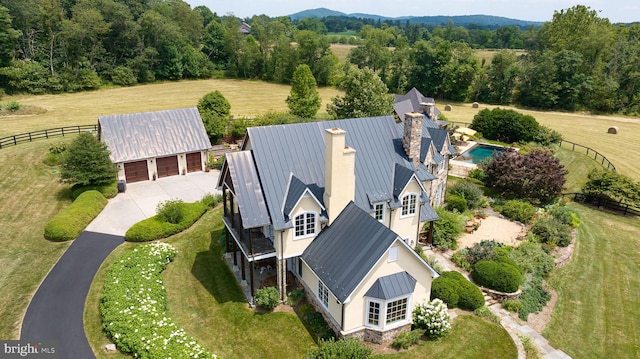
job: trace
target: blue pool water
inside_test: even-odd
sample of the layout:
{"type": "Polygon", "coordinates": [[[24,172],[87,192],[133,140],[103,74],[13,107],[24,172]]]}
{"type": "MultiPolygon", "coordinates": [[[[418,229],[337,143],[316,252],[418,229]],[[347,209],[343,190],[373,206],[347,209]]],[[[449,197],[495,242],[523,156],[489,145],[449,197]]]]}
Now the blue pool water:
{"type": "Polygon", "coordinates": [[[492,146],[483,144],[479,144],[470,150],[462,154],[457,160],[465,162],[477,164],[481,162],[487,158],[491,158],[495,152],[499,153],[505,150],[503,147],[492,146]]]}

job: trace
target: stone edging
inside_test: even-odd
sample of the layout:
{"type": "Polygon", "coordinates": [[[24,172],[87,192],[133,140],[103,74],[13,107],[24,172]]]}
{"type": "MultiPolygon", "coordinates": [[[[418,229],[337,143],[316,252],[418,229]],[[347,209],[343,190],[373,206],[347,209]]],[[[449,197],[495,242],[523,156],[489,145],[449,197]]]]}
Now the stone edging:
{"type": "Polygon", "coordinates": [[[558,269],[563,267],[567,265],[571,260],[574,252],[576,241],[576,229],[573,229],[572,234],[572,240],[568,247],[568,253],[560,257],[555,259],[555,266],[554,264],[555,269],[558,269]]]}
{"type": "Polygon", "coordinates": [[[508,293],[502,292],[479,286],[482,292],[488,294],[491,298],[496,300],[501,303],[502,302],[511,299],[518,299],[522,293],[522,290],[520,289],[517,291],[512,293],[508,293]]]}

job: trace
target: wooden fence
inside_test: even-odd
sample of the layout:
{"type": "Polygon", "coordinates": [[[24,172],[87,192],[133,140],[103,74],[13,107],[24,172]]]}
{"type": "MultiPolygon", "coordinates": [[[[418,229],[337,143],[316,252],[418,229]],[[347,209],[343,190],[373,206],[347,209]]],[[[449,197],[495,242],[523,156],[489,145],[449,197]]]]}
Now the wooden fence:
{"type": "MultiPolygon", "coordinates": [[[[589,157],[593,157],[593,159],[601,164],[605,168],[614,172],[616,172],[616,167],[607,158],[597,151],[595,149],[569,141],[565,140],[561,140],[559,146],[562,148],[569,149],[586,154],[589,157]]],[[[460,122],[449,122],[455,126],[466,127],[470,127],[472,123],[460,122]]]]}
{"type": "Polygon", "coordinates": [[[90,125],[85,125],[69,126],[57,128],[41,130],[37,131],[19,134],[0,138],[0,149],[10,146],[14,146],[20,144],[20,143],[31,142],[38,139],[48,139],[52,137],[59,137],[67,135],[77,134],[88,131],[98,131],[98,124],[92,124],[90,125]]]}
{"type": "Polygon", "coordinates": [[[571,193],[564,193],[563,196],[571,197],[572,195],[576,202],[584,203],[618,212],[624,215],[631,215],[640,216],[640,208],[634,206],[620,201],[616,201],[605,197],[593,195],[577,192],[571,193]]]}

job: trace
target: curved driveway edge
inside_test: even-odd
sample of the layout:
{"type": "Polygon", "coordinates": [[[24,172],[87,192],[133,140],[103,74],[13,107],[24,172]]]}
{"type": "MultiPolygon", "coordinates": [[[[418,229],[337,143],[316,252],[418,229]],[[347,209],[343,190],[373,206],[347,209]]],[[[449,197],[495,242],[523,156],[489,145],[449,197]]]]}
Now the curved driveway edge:
{"type": "Polygon", "coordinates": [[[124,237],[120,236],[85,231],[75,240],[52,269],[40,286],[32,299],[22,323],[21,340],[36,341],[55,341],[56,350],[60,358],[96,358],[85,335],[83,319],[86,297],[94,277],[106,257],[118,246],[124,242],[124,237]]]}

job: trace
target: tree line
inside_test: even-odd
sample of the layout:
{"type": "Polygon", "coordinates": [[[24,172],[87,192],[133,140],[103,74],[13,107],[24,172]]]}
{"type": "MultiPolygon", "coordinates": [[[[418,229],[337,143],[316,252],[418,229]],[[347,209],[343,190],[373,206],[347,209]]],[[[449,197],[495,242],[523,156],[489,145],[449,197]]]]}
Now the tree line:
{"type": "Polygon", "coordinates": [[[243,19],[230,15],[220,16],[203,6],[192,8],[182,0],[0,0],[0,84],[6,93],[55,93],[95,89],[110,83],[125,86],[156,81],[221,77],[257,79],[290,84],[298,64],[307,64],[318,86],[339,85],[351,66],[372,69],[392,93],[404,93],[412,87],[439,99],[482,101],[497,104],[516,104],[545,109],[582,110],[636,114],[640,112],[640,24],[614,25],[590,8],[581,5],[555,12],[552,20],[539,28],[502,27],[495,29],[454,27],[452,23],[433,28],[417,24],[361,23],[352,24],[358,29],[358,45],[350,51],[346,65],[342,64],[332,52],[326,31],[329,23],[336,28],[350,26],[331,19],[302,19],[294,22],[288,17],[271,18],[264,15],[243,19]],[[488,45],[512,49],[527,48],[524,55],[508,50],[499,52],[487,63],[478,59],[473,48],[488,45]],[[239,30],[243,22],[251,26],[247,34],[239,30]]]}

